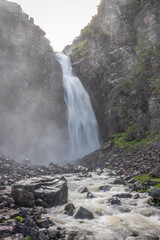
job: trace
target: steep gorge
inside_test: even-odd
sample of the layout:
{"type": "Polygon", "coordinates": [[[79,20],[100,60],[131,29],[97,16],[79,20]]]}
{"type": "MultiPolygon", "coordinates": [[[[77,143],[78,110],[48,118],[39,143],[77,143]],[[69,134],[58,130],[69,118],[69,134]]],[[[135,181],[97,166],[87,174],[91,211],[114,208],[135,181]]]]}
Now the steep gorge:
{"type": "MultiPolygon", "coordinates": [[[[102,0],[98,9],[98,13],[92,20],[81,32],[80,36],[74,40],[72,45],[65,48],[63,52],[70,54],[74,72],[79,77],[89,94],[99,125],[101,135],[104,142],[115,134],[122,133],[126,141],[139,140],[160,129],[160,39],[160,0],[102,0]]],[[[49,42],[45,37],[45,32],[34,24],[34,20],[24,13],[19,5],[4,0],[0,0],[0,113],[0,152],[20,158],[28,157],[39,163],[47,163],[51,161],[67,160],[71,157],[66,155],[68,147],[68,139],[66,109],[63,95],[62,74],[60,65],[56,59],[55,54],[49,42]]]]}
{"type": "Polygon", "coordinates": [[[81,32],[80,36],[74,40],[73,45],[65,47],[64,52],[71,55],[71,59],[73,64],[73,68],[78,77],[81,79],[91,98],[91,101],[99,123],[100,130],[104,140],[115,134],[121,133],[125,133],[125,137],[126,141],[145,138],[147,134],[160,129],[160,37],[160,4],[159,0],[102,0],[98,9],[98,13],[86,27],[81,32]]]}
{"type": "Polygon", "coordinates": [[[22,160],[25,156],[36,162],[45,164],[51,161],[59,161],[64,159],[64,151],[66,158],[67,140],[67,130],[66,107],[64,102],[62,80],[62,74],[60,65],[57,61],[53,50],[49,42],[45,37],[45,32],[35,25],[33,19],[23,12],[20,6],[15,3],[9,2],[5,0],[0,0],[0,152],[22,160]]]}

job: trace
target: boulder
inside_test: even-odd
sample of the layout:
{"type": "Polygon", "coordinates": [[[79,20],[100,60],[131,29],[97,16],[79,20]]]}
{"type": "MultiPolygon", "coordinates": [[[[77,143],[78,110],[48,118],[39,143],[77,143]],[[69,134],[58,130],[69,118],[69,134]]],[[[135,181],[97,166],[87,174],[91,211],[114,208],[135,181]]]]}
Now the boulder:
{"type": "Polygon", "coordinates": [[[121,201],[117,198],[115,197],[111,197],[113,198],[108,199],[107,203],[110,203],[112,205],[121,205],[121,201]]]}
{"type": "Polygon", "coordinates": [[[75,206],[71,203],[69,203],[65,206],[64,210],[67,215],[72,216],[73,216],[74,210],[75,210],[75,206]]]}
{"type": "Polygon", "coordinates": [[[82,187],[77,191],[80,193],[90,192],[89,191],[87,187],[86,187],[82,187]]]}
{"type": "Polygon", "coordinates": [[[103,185],[105,186],[100,186],[99,189],[99,191],[105,191],[103,192],[110,191],[111,187],[108,185],[103,185]]]}
{"type": "Polygon", "coordinates": [[[61,238],[61,232],[56,228],[58,227],[50,227],[47,231],[48,235],[50,239],[57,239],[61,238]]]}
{"type": "Polygon", "coordinates": [[[154,188],[149,191],[149,196],[153,197],[153,199],[158,200],[160,200],[160,189],[154,188]]]}
{"type": "Polygon", "coordinates": [[[140,195],[138,194],[140,193],[138,193],[134,195],[133,198],[134,199],[138,199],[140,195]]]}
{"type": "Polygon", "coordinates": [[[16,188],[13,187],[12,192],[12,196],[16,204],[20,206],[29,207],[33,207],[35,203],[34,198],[34,197],[33,193],[25,190],[24,189],[16,188]]]}
{"type": "Polygon", "coordinates": [[[37,219],[36,223],[39,228],[48,228],[53,225],[55,225],[55,223],[49,219],[44,219],[42,218],[38,220],[37,219]]]}
{"type": "Polygon", "coordinates": [[[74,216],[75,219],[89,219],[90,220],[94,219],[94,217],[92,213],[93,212],[91,212],[88,210],[82,207],[81,206],[74,216]]]}
{"type": "Polygon", "coordinates": [[[88,198],[93,198],[96,197],[92,194],[94,193],[88,192],[86,196],[88,198]]]}
{"type": "Polygon", "coordinates": [[[123,193],[119,194],[113,195],[113,197],[124,198],[132,198],[132,194],[128,193],[123,193]]]}
{"type": "Polygon", "coordinates": [[[123,179],[119,178],[118,178],[114,180],[113,184],[125,184],[125,181],[123,179]]]}
{"type": "Polygon", "coordinates": [[[42,200],[46,205],[46,207],[50,207],[67,203],[68,193],[68,187],[65,178],[54,178],[50,176],[42,176],[37,178],[35,177],[20,181],[14,184],[12,188],[12,192],[11,194],[16,204],[20,206],[31,207],[33,207],[36,201],[42,200]]]}

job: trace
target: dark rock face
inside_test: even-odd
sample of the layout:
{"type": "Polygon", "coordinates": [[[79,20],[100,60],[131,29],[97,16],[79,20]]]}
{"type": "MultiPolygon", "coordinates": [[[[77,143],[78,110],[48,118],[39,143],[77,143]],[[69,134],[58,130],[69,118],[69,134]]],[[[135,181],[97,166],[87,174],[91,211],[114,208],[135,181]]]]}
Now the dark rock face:
{"type": "Polygon", "coordinates": [[[82,207],[81,206],[74,216],[75,219],[89,219],[90,220],[94,219],[94,217],[92,213],[93,212],[91,212],[88,210],[82,207]]]}
{"type": "Polygon", "coordinates": [[[67,215],[72,216],[73,216],[74,210],[75,210],[75,206],[71,203],[69,203],[65,206],[64,210],[67,215]]]}
{"type": "Polygon", "coordinates": [[[150,190],[149,195],[150,196],[154,198],[152,199],[159,200],[160,200],[160,189],[154,188],[150,190]]]}
{"type": "Polygon", "coordinates": [[[35,204],[34,197],[33,193],[30,192],[22,189],[15,189],[13,188],[12,192],[12,196],[16,204],[18,204],[20,206],[29,207],[33,207],[35,204]]]}
{"type": "Polygon", "coordinates": [[[160,98],[160,84],[159,80],[160,74],[160,58],[159,54],[160,30],[159,26],[160,8],[160,4],[159,0],[142,1],[136,0],[132,1],[128,0],[124,1],[116,0],[102,0],[98,10],[98,15],[94,17],[89,25],[83,29],[79,38],[75,40],[71,46],[66,47],[64,51],[71,54],[74,70],[81,79],[91,98],[91,101],[97,117],[99,124],[101,135],[105,138],[114,134],[122,132],[126,133],[126,141],[144,138],[148,131],[154,131],[160,128],[160,118],[159,120],[160,110],[159,104],[160,98]]]}
{"type": "Polygon", "coordinates": [[[117,198],[115,197],[113,197],[106,202],[112,205],[121,205],[121,201],[117,198]]]}
{"type": "Polygon", "coordinates": [[[21,7],[15,3],[11,3],[4,0],[0,2],[0,72],[0,133],[0,148],[1,152],[11,155],[19,159],[26,157],[34,160],[39,163],[53,161],[57,161],[57,157],[62,158],[62,147],[63,143],[66,139],[67,133],[66,129],[67,123],[66,124],[65,104],[63,98],[63,92],[61,68],[56,59],[55,54],[49,42],[45,37],[45,32],[41,30],[39,26],[34,25],[32,18],[22,12],[21,7]],[[61,142],[61,148],[59,142],[61,142]]]}
{"type": "Polygon", "coordinates": [[[122,194],[117,194],[112,197],[125,198],[132,198],[132,194],[128,193],[120,193],[122,194]]]}
{"type": "Polygon", "coordinates": [[[33,207],[37,199],[41,199],[46,205],[46,207],[50,207],[58,205],[62,205],[66,203],[67,203],[68,193],[68,189],[67,185],[66,180],[63,179],[53,178],[49,176],[43,176],[39,178],[33,178],[25,180],[22,180],[16,183],[12,188],[12,196],[16,204],[20,206],[29,207],[33,207]]]}
{"type": "Polygon", "coordinates": [[[111,187],[108,185],[103,185],[105,186],[100,186],[99,189],[99,191],[105,191],[103,192],[110,191],[111,187]]]}

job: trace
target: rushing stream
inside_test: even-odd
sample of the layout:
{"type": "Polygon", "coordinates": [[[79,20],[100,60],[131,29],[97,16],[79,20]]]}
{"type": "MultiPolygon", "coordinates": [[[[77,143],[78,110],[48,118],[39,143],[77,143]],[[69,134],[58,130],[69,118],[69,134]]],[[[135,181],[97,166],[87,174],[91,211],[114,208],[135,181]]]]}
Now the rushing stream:
{"type": "Polygon", "coordinates": [[[77,175],[69,174],[65,176],[67,178],[69,189],[69,202],[73,203],[76,208],[75,213],[80,206],[84,207],[92,212],[94,216],[94,220],[80,219],[74,219],[74,217],[64,214],[64,206],[55,207],[49,210],[49,215],[53,221],[67,229],[78,230],[83,232],[90,232],[92,235],[91,239],[90,237],[84,239],[109,240],[133,240],[136,238],[133,236],[143,235],[156,236],[160,236],[160,209],[150,206],[148,203],[149,198],[147,193],[139,193],[140,197],[138,199],[134,199],[136,192],[131,192],[133,198],[120,198],[120,205],[113,205],[107,202],[113,195],[122,193],[126,193],[127,186],[116,184],[112,184],[115,179],[110,177],[109,172],[105,171],[100,177],[95,173],[91,173],[92,176],[85,177],[81,177],[77,175]],[[78,191],[81,186],[87,187],[92,194],[93,192],[94,198],[89,199],[86,197],[87,193],[79,193],[78,191]],[[108,185],[112,188],[105,192],[99,190],[99,186],[108,185]]]}
{"type": "Polygon", "coordinates": [[[76,159],[82,157],[87,154],[94,151],[100,147],[98,132],[98,127],[97,123],[91,104],[90,99],[88,94],[84,88],[78,77],[74,76],[72,73],[72,68],[71,63],[69,57],[61,53],[57,53],[57,58],[61,65],[63,73],[63,83],[65,95],[65,101],[67,106],[68,118],[68,124],[69,138],[71,146],[72,155],[73,159],[76,159]]]}

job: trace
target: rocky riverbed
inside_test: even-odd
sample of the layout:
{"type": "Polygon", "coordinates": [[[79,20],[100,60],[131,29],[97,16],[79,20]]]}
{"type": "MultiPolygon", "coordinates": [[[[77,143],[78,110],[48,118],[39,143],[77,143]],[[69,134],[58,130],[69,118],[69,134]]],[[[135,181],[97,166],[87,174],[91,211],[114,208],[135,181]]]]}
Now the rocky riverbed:
{"type": "Polygon", "coordinates": [[[62,167],[51,163],[48,167],[32,165],[27,159],[21,164],[4,156],[1,156],[1,168],[0,213],[0,239],[11,240],[20,240],[29,239],[36,240],[40,239],[44,240],[51,239],[84,240],[159,240],[160,234],[160,209],[159,205],[160,195],[160,190],[154,187],[157,182],[147,180],[142,182],[135,178],[135,173],[128,175],[118,174],[118,170],[105,168],[96,168],[91,171],[87,168],[79,165],[75,166],[71,165],[67,165],[62,167]],[[149,192],[136,192],[140,189],[147,189],[151,188],[149,192]]]}

